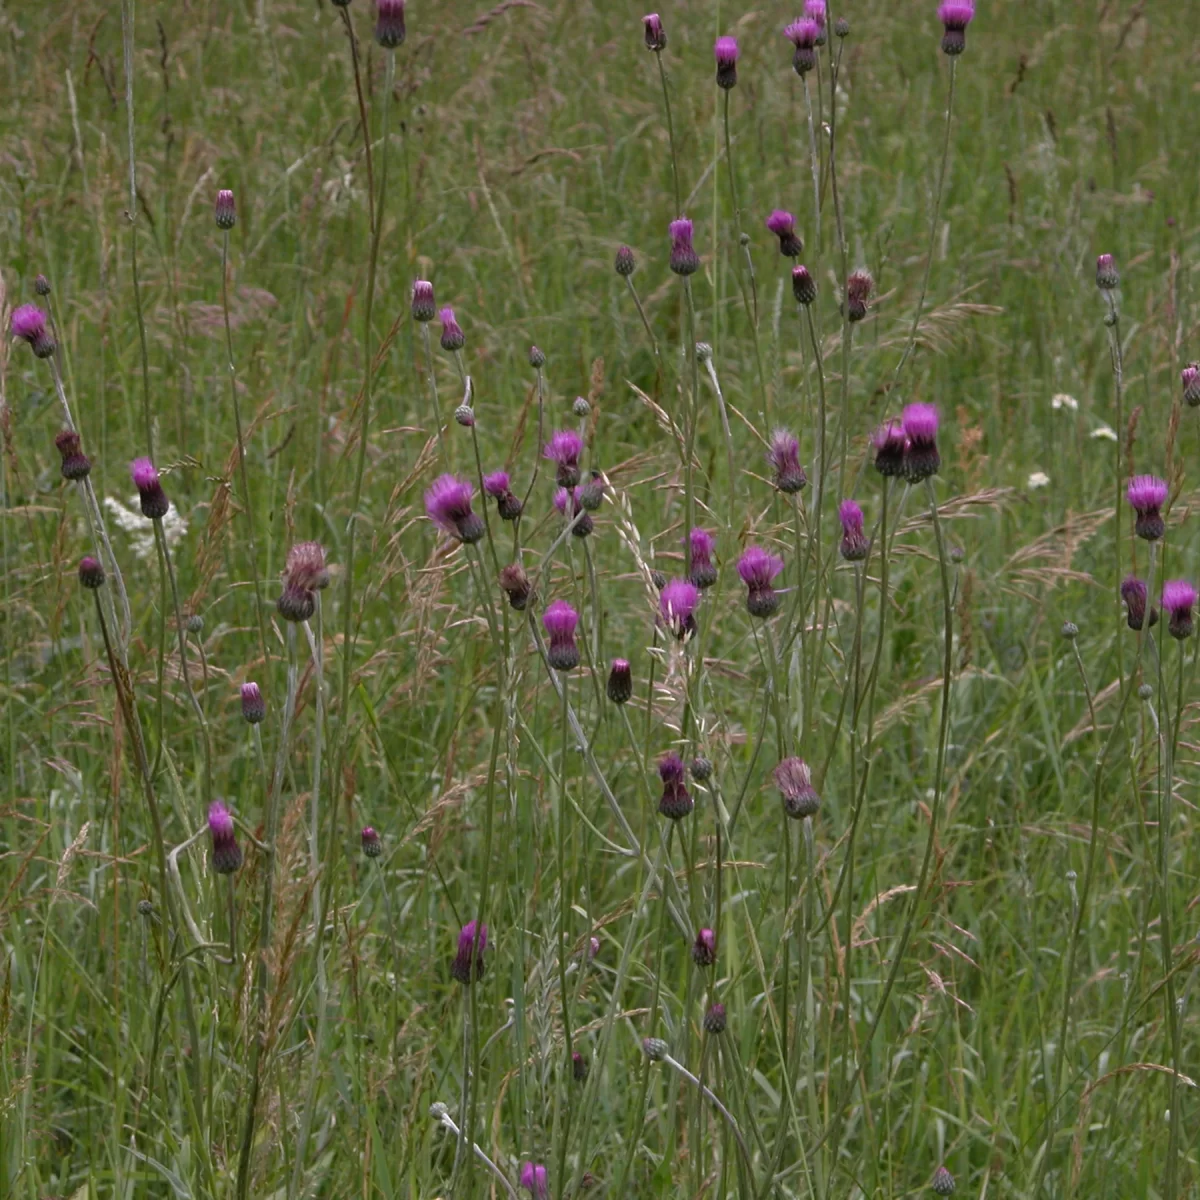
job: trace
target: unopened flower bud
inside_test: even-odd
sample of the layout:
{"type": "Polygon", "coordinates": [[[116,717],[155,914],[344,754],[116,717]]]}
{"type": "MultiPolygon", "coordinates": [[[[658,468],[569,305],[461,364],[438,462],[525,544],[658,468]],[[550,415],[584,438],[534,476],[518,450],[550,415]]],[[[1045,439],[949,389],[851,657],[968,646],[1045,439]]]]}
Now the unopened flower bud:
{"type": "Polygon", "coordinates": [[[697,755],[692,760],[689,767],[692,778],[699,782],[705,782],[711,778],[713,771],[713,765],[710,759],[701,755],[697,755]]]}
{"type": "Polygon", "coordinates": [[[233,191],[228,189],[220,189],[217,194],[214,212],[216,225],[220,229],[226,231],[233,228],[236,223],[236,207],[233,191]]]}
{"type": "Polygon", "coordinates": [[[656,1038],[644,1038],[642,1044],[643,1050],[647,1058],[654,1062],[660,1062],[669,1052],[669,1046],[666,1041],[656,1038]]]}
{"type": "Polygon", "coordinates": [[[1061,629],[1061,634],[1063,638],[1069,641],[1074,641],[1078,636],[1079,630],[1077,625],[1073,622],[1068,620],[1063,625],[1061,629]]]}
{"type": "Polygon", "coordinates": [[[254,682],[247,682],[241,686],[241,706],[243,718],[248,724],[254,725],[262,722],[266,715],[266,705],[258,684],[254,682]]]}
{"type": "Polygon", "coordinates": [[[627,278],[633,274],[636,268],[636,261],[634,253],[628,245],[621,245],[617,250],[614,261],[614,267],[617,274],[622,277],[627,278]]]}
{"type": "Polygon", "coordinates": [[[475,415],[473,410],[469,404],[460,404],[455,411],[455,419],[458,424],[466,428],[472,428],[475,424],[475,415]]]}
{"type": "Polygon", "coordinates": [[[84,556],[80,561],[78,571],[81,586],[89,590],[95,590],[103,586],[105,579],[104,569],[98,560],[90,556],[84,556]]]}
{"type": "Polygon", "coordinates": [[[1096,282],[1099,289],[1106,291],[1114,290],[1119,286],[1120,277],[1113,254],[1105,253],[1098,256],[1096,266],[1096,282]]]}
{"type": "Polygon", "coordinates": [[[44,297],[50,294],[51,290],[51,286],[46,276],[40,273],[35,277],[33,286],[35,293],[39,296],[44,297]]]}
{"type": "Polygon", "coordinates": [[[937,1196],[947,1196],[953,1194],[956,1184],[953,1176],[945,1166],[939,1166],[935,1172],[931,1184],[931,1189],[937,1196]]]}
{"type": "Polygon", "coordinates": [[[379,834],[372,826],[364,826],[361,831],[361,846],[363,854],[369,858],[378,858],[382,852],[382,846],[379,834]]]}
{"type": "Polygon", "coordinates": [[[578,418],[585,418],[590,414],[591,408],[590,404],[586,398],[582,396],[578,396],[574,401],[572,407],[573,414],[578,418]]]}
{"type": "Polygon", "coordinates": [[[90,474],[91,464],[89,458],[82,452],[80,435],[76,430],[64,429],[55,437],[55,444],[61,456],[61,473],[64,478],[71,481],[79,481],[85,479],[90,474]]]}
{"type": "Polygon", "coordinates": [[[545,366],[546,362],[546,357],[543,351],[535,345],[530,347],[529,356],[529,363],[532,368],[539,370],[545,366]]]}
{"type": "Polygon", "coordinates": [[[622,658],[614,658],[611,663],[610,672],[607,683],[607,696],[612,703],[622,705],[628,702],[632,695],[632,676],[630,662],[622,658]]]}

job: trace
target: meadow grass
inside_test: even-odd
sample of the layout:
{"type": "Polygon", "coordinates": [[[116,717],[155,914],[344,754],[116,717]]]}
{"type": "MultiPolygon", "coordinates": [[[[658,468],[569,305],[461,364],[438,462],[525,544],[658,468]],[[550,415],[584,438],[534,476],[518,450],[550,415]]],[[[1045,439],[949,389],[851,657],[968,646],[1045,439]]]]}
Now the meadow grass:
{"type": "Polygon", "coordinates": [[[970,1196],[1186,1197],[1199,1190],[1195,641],[1129,630],[1119,581],[1197,578],[1190,518],[1199,430],[1179,373],[1199,353],[1195,65],[1200,9],[1090,0],[982,0],[961,57],[945,56],[934,2],[832,4],[816,71],[793,72],[788,6],[663,1],[664,51],[646,50],[640,9],[617,0],[410,3],[404,44],[385,51],[365,1],[81,2],[1,11],[0,311],[48,306],[57,356],[40,360],[18,339],[1,345],[4,795],[0,845],[0,1194],[25,1197],[538,1195],[565,1196],[897,1197],[927,1191],[943,1165],[970,1196]],[[912,402],[937,405],[941,471],[925,483],[878,476],[870,435],[912,402]],[[576,429],[606,491],[586,539],[567,532],[541,442],[576,429]],[[717,575],[680,640],[653,577],[688,573],[690,523],[713,532],[717,575]],[[423,493],[446,471],[472,481],[487,535],[466,545],[427,520],[423,493]],[[317,540],[330,570],[300,623],[275,608],[290,547],[317,540]],[[736,563],[755,544],[784,559],[776,616],[752,617],[736,563]],[[1165,539],[1137,539],[1124,483],[1142,472],[1169,482],[1165,539]],[[60,474],[58,372],[90,461],[96,505],[60,474]],[[818,299],[802,307],[766,217],[792,211],[818,299]],[[410,310],[417,278],[457,315],[466,346],[451,354],[410,310]],[[814,816],[789,820],[773,772],[801,755],[822,803],[814,816]],[[126,464],[150,453],[172,506],[158,526],[142,518],[126,464]],[[543,613],[557,599],[578,611],[579,668],[559,672],[543,613]],[[797,434],[809,486],[780,492],[766,449],[776,426],[797,434]],[[220,874],[206,818],[218,798],[236,815],[241,869],[220,874]],[[659,763],[680,753],[694,810],[676,822],[660,815],[659,763]],[[480,472],[506,469],[526,509],[516,529],[480,491],[480,472]],[[865,510],[866,560],[841,557],[837,504],[852,496],[865,510]],[[77,567],[102,523],[111,541],[103,589],[81,590],[77,567]],[[668,223],[692,219],[699,271],[673,275],[668,223]],[[496,582],[518,548],[535,593],[518,612],[496,582]],[[865,320],[841,312],[847,272],[874,276],[865,320]],[[713,41],[738,37],[737,86],[716,87],[713,41]],[[609,660],[631,662],[632,700],[609,700],[609,660]],[[213,220],[217,189],[233,190],[238,220],[226,237],[213,220]],[[239,688],[260,685],[267,719],[244,721],[239,688]],[[1099,254],[1115,256],[1120,289],[1097,289],[1099,254]],[[474,967],[469,921],[487,924],[482,977],[474,967]],[[628,282],[613,267],[622,244],[637,260],[628,282]]]}

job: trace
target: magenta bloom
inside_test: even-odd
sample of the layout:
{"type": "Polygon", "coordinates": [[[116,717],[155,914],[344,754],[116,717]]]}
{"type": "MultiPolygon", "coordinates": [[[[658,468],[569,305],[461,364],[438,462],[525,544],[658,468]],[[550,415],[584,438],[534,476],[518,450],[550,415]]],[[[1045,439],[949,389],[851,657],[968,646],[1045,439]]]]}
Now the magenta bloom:
{"type": "Polygon", "coordinates": [[[266,715],[266,705],[258,684],[254,682],[247,682],[242,685],[240,690],[242,717],[248,724],[255,725],[262,722],[266,715]]]}
{"type": "Polygon", "coordinates": [[[28,342],[37,358],[49,358],[55,350],[55,341],[48,331],[46,321],[46,314],[34,304],[26,304],[18,307],[13,311],[11,318],[11,331],[13,336],[28,342]]]}
{"type": "Polygon", "coordinates": [[[1154,541],[1162,538],[1165,532],[1165,524],[1160,511],[1168,495],[1168,484],[1163,480],[1150,475],[1141,475],[1132,477],[1127,488],[1127,499],[1136,512],[1135,533],[1146,541],[1154,541]]]}
{"type": "Polygon", "coordinates": [[[90,460],[82,450],[80,435],[76,430],[64,429],[55,437],[55,444],[61,456],[61,473],[64,478],[71,481],[79,481],[86,478],[90,473],[91,465],[90,460]]]}
{"type": "Polygon", "coordinates": [[[382,846],[379,834],[373,827],[368,825],[363,827],[361,831],[361,846],[363,854],[369,858],[378,858],[382,853],[382,846]]]}
{"type": "Polygon", "coordinates": [[[795,258],[799,256],[803,249],[801,241],[795,232],[795,220],[792,214],[784,210],[777,209],[772,212],[765,222],[768,230],[778,238],[780,243],[780,251],[783,256],[795,258]]]}
{"type": "Polygon", "coordinates": [[[162,487],[158,472],[149,458],[142,457],[132,461],[130,465],[131,478],[139,494],[140,504],[143,515],[152,520],[161,520],[169,510],[169,502],[162,487]]]}
{"type": "Polygon", "coordinates": [[[846,299],[848,319],[852,323],[860,322],[866,317],[874,284],[873,278],[867,270],[859,268],[850,274],[846,286],[846,299]]]}
{"type": "Polygon", "coordinates": [[[784,30],[784,35],[793,43],[794,49],[793,68],[802,78],[816,66],[816,45],[823,29],[809,16],[790,23],[784,30]]]}
{"type": "Polygon", "coordinates": [[[227,231],[236,225],[236,208],[234,194],[231,189],[220,189],[217,193],[214,210],[215,223],[220,230],[227,231]]]}
{"type": "Polygon", "coordinates": [[[873,436],[872,441],[875,452],[874,464],[877,471],[886,478],[893,478],[902,476],[904,472],[904,456],[906,439],[903,427],[899,420],[891,419],[879,428],[873,436]]]}
{"type": "Polygon", "coordinates": [[[826,38],[827,8],[825,0],[806,0],[804,8],[806,17],[817,24],[819,31],[816,43],[819,47],[825,44],[826,38]]]}
{"type": "Polygon", "coordinates": [[[1114,257],[1111,253],[1104,253],[1098,256],[1096,266],[1096,280],[1098,288],[1104,291],[1110,291],[1115,289],[1119,286],[1120,276],[1114,257]]]}
{"type": "Polygon", "coordinates": [[[425,280],[418,280],[413,283],[412,291],[411,310],[413,318],[416,322],[426,323],[432,321],[436,313],[434,290],[432,283],[425,280]]]}
{"type": "Polygon", "coordinates": [[[447,533],[468,544],[476,543],[483,537],[485,530],[484,521],[472,511],[473,487],[469,481],[449,474],[444,474],[435,480],[425,495],[426,511],[431,520],[447,533]]]}
{"type": "Polygon", "coordinates": [[[683,580],[671,580],[660,594],[660,611],[664,624],[680,641],[696,633],[696,624],[694,615],[699,599],[698,589],[693,583],[683,580]]]}
{"type": "Polygon", "coordinates": [[[578,484],[580,477],[579,460],[583,450],[583,443],[579,434],[572,430],[560,430],[553,433],[543,452],[544,457],[556,463],[556,481],[560,487],[571,488],[578,484]]]}
{"type": "Polygon", "coordinates": [[[698,966],[707,967],[715,963],[717,955],[716,936],[714,931],[709,928],[704,928],[699,931],[693,944],[692,951],[693,960],[698,966]]]}
{"type": "Polygon", "coordinates": [[[632,697],[632,680],[631,665],[628,660],[621,658],[614,658],[611,663],[610,672],[607,682],[607,695],[610,701],[618,705],[626,704],[632,697]]]}
{"type": "Polygon", "coordinates": [[[1192,362],[1188,364],[1181,372],[1181,380],[1184,400],[1189,407],[1200,407],[1200,364],[1192,362]]]}
{"type": "Polygon", "coordinates": [[[801,305],[809,306],[817,299],[817,289],[815,281],[807,267],[803,265],[795,265],[792,271],[792,289],[795,300],[801,305]]]}
{"type": "Polygon", "coordinates": [[[575,632],[578,622],[578,614],[570,604],[560,599],[553,602],[548,606],[543,616],[543,623],[550,640],[548,658],[551,666],[558,671],[570,671],[578,665],[580,657],[575,638],[575,632]]]}
{"type": "Polygon", "coordinates": [[[974,0],[945,0],[938,9],[938,17],[944,27],[944,34],[942,42],[942,49],[947,55],[954,56],[962,53],[965,48],[965,31],[974,16],[974,0]]]}
{"type": "Polygon", "coordinates": [[[812,785],[811,772],[804,760],[798,757],[788,757],[779,763],[773,773],[774,780],[783,798],[786,815],[794,819],[812,817],[819,809],[820,799],[812,785]]]}
{"type": "Polygon", "coordinates": [[[590,514],[583,505],[583,488],[577,486],[571,489],[563,487],[557,490],[553,499],[554,506],[563,516],[572,521],[571,531],[573,536],[583,538],[591,534],[594,528],[594,522],[590,514]]]}
{"type": "Polygon", "coordinates": [[[277,601],[277,610],[284,619],[297,623],[305,622],[314,615],[316,602],[315,593],[328,586],[329,578],[323,547],[316,541],[307,541],[294,544],[288,551],[283,576],[283,590],[277,601]]]}
{"type": "Polygon", "coordinates": [[[772,436],[768,451],[767,458],[775,473],[774,484],[779,491],[785,494],[794,494],[802,490],[807,484],[807,476],[799,458],[799,440],[787,430],[777,430],[772,436]]]}
{"type": "Polygon", "coordinates": [[[535,1200],[547,1200],[549,1193],[547,1171],[544,1165],[527,1162],[522,1165],[520,1176],[520,1184],[522,1188],[528,1190],[535,1200]]]}
{"type": "Polygon", "coordinates": [[[869,554],[869,543],[864,532],[864,518],[861,508],[853,500],[847,499],[839,507],[839,518],[842,526],[843,534],[840,549],[841,554],[844,559],[851,562],[863,561],[869,554]]]}
{"type": "Polygon", "coordinates": [[[486,475],[483,480],[484,491],[493,498],[499,498],[510,490],[510,477],[508,472],[501,470],[486,475]]]}
{"type": "Polygon", "coordinates": [[[1164,584],[1161,600],[1163,610],[1168,615],[1168,629],[1172,637],[1181,640],[1191,637],[1194,630],[1193,613],[1197,600],[1197,591],[1191,583],[1185,580],[1172,580],[1164,584]]]}
{"type": "Polygon", "coordinates": [[[716,62],[716,81],[719,87],[725,90],[733,89],[737,82],[737,63],[739,56],[739,48],[735,37],[724,36],[716,39],[714,46],[714,54],[716,62]]]}
{"type": "Polygon", "coordinates": [[[501,470],[485,476],[483,480],[484,492],[497,500],[498,513],[503,520],[512,521],[520,517],[523,507],[523,501],[511,491],[509,472],[501,470]]]}
{"type": "Polygon", "coordinates": [[[405,0],[376,0],[376,15],[375,38],[379,45],[388,50],[393,50],[403,44],[406,35],[405,20],[405,0]]]}
{"type": "Polygon", "coordinates": [[[663,785],[663,790],[659,804],[659,813],[670,820],[679,820],[692,813],[694,802],[685,784],[685,768],[681,757],[671,750],[661,758],[658,765],[658,772],[663,785]]]}
{"type": "MultiPolygon", "coordinates": [[[[1144,581],[1132,575],[1121,581],[1120,594],[1127,611],[1127,624],[1131,630],[1140,632],[1146,626],[1148,599],[1148,588],[1144,581]]],[[[1158,610],[1153,606],[1149,607],[1149,627],[1153,627],[1158,622],[1158,610]]]]}
{"type": "Polygon", "coordinates": [[[717,570],[712,560],[715,547],[715,542],[711,534],[699,527],[693,527],[685,544],[690,550],[690,582],[697,588],[704,590],[714,585],[718,577],[717,570]]]}
{"type": "Polygon", "coordinates": [[[656,12],[643,17],[645,45],[648,50],[655,52],[661,52],[667,46],[667,39],[662,20],[656,12]]]}
{"type": "Polygon", "coordinates": [[[243,856],[236,840],[234,822],[228,809],[220,800],[215,800],[210,805],[208,812],[208,824],[212,842],[212,858],[214,871],[221,874],[231,874],[239,869],[242,864],[243,856]]]}
{"type": "Polygon", "coordinates": [[[465,344],[465,336],[461,327],[456,319],[454,311],[451,307],[445,307],[437,314],[443,328],[440,337],[440,345],[445,352],[453,353],[461,350],[465,344]]]}
{"type": "Polygon", "coordinates": [[[695,273],[699,269],[700,260],[693,247],[693,223],[686,216],[670,222],[669,231],[672,243],[669,263],[671,271],[685,277],[695,273]]]}
{"type": "Polygon", "coordinates": [[[922,403],[912,403],[904,408],[902,416],[903,431],[907,439],[903,459],[903,471],[905,478],[914,483],[919,482],[936,474],[940,468],[940,457],[937,446],[938,412],[934,405],[922,403]]]}
{"type": "Polygon", "coordinates": [[[768,618],[778,610],[779,600],[772,581],[783,569],[783,560],[758,546],[749,546],[739,560],[737,568],[740,576],[748,588],[747,609],[752,616],[768,618]]]}
{"type": "Polygon", "coordinates": [[[457,951],[451,967],[451,976],[465,987],[482,978],[485,970],[485,961],[484,957],[487,945],[488,928],[486,924],[479,924],[474,919],[463,926],[458,938],[457,951]]]}

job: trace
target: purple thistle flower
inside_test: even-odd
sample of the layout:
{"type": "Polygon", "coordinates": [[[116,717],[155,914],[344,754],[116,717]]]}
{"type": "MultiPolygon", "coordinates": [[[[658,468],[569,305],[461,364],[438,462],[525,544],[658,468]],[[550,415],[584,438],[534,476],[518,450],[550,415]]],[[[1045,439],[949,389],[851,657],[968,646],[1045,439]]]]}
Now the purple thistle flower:
{"type": "Polygon", "coordinates": [[[699,599],[698,589],[693,583],[683,580],[671,580],[662,591],[660,595],[660,611],[663,622],[678,640],[683,640],[696,633],[696,623],[694,615],[699,599]]]}
{"type": "Polygon", "coordinates": [[[707,1010],[703,1019],[703,1027],[706,1033],[714,1036],[724,1032],[727,1021],[725,1005],[719,1003],[714,1003],[707,1010]]]}
{"type": "Polygon", "coordinates": [[[716,81],[718,86],[725,90],[733,89],[737,82],[737,63],[739,56],[739,48],[736,38],[729,36],[723,36],[716,39],[714,46],[714,54],[716,62],[716,81]]]}
{"type": "Polygon", "coordinates": [[[685,767],[681,758],[675,751],[670,751],[661,758],[658,764],[658,772],[663,785],[663,790],[659,804],[659,813],[670,820],[680,820],[692,812],[695,803],[685,784],[685,767]]]}
{"type": "Polygon", "coordinates": [[[485,493],[497,500],[498,513],[503,520],[514,521],[521,515],[523,504],[520,498],[512,492],[509,473],[502,470],[491,473],[483,478],[483,486],[485,493]]]}
{"type": "MultiPolygon", "coordinates": [[[[1146,583],[1139,578],[1131,575],[1122,581],[1120,588],[1121,599],[1125,604],[1127,612],[1127,624],[1131,630],[1139,632],[1146,626],[1148,599],[1148,589],[1146,583]]],[[[1158,611],[1152,604],[1149,608],[1149,627],[1153,627],[1158,622],[1158,611]]]]}
{"type": "Polygon", "coordinates": [[[231,874],[239,869],[242,864],[243,856],[236,840],[234,822],[228,809],[220,800],[215,800],[209,805],[208,816],[208,826],[212,841],[212,858],[214,870],[220,874],[231,874]]]}
{"type": "Polygon", "coordinates": [[[55,444],[61,456],[61,473],[64,478],[71,481],[78,481],[84,479],[90,474],[91,464],[89,458],[82,452],[80,435],[76,430],[64,429],[55,437],[55,444]]]}
{"type": "Polygon", "coordinates": [[[255,725],[261,723],[266,717],[266,705],[258,684],[254,682],[247,682],[242,685],[240,691],[242,717],[248,724],[255,725]]]}
{"type": "Polygon", "coordinates": [[[616,252],[614,263],[616,273],[623,278],[627,278],[633,274],[636,268],[636,261],[632,249],[626,245],[621,245],[616,252]]]}
{"type": "Polygon", "coordinates": [[[89,590],[99,589],[105,583],[105,575],[104,570],[100,562],[92,556],[85,556],[79,561],[78,573],[81,586],[89,590]]]}
{"type": "Polygon", "coordinates": [[[56,343],[48,331],[46,321],[46,314],[34,304],[26,304],[18,307],[12,312],[10,328],[13,336],[26,341],[31,347],[37,358],[49,358],[54,352],[56,343]]]}
{"type": "Polygon", "coordinates": [[[800,448],[798,439],[787,430],[777,430],[772,436],[768,451],[767,458],[775,473],[774,484],[779,491],[785,494],[794,494],[802,490],[807,484],[807,476],[799,458],[800,448]]]}
{"type": "Polygon", "coordinates": [[[1168,630],[1172,637],[1181,640],[1191,637],[1194,630],[1193,613],[1197,600],[1197,591],[1191,583],[1185,580],[1172,580],[1164,584],[1161,599],[1162,607],[1168,618],[1168,630]]]}
{"type": "Polygon", "coordinates": [[[954,1177],[944,1165],[940,1165],[933,1175],[930,1186],[935,1195],[942,1196],[952,1195],[956,1188],[954,1177]]]}
{"type": "Polygon", "coordinates": [[[805,0],[805,16],[816,23],[819,31],[816,41],[816,46],[823,46],[826,41],[827,8],[825,0],[805,0]]]}
{"type": "Polygon", "coordinates": [[[454,310],[449,306],[441,308],[438,318],[442,326],[442,331],[440,337],[440,344],[443,350],[449,353],[453,353],[461,350],[465,344],[465,336],[455,317],[454,310]]]}
{"type": "Polygon", "coordinates": [[[474,919],[463,926],[458,938],[457,951],[451,967],[451,976],[466,987],[483,977],[485,969],[485,953],[487,945],[488,929],[487,924],[478,924],[474,919]]]}
{"type": "Polygon", "coordinates": [[[1112,253],[1104,253],[1098,256],[1096,266],[1096,279],[1097,287],[1104,291],[1110,291],[1116,289],[1120,282],[1120,276],[1112,253]]]}
{"type": "Polygon", "coordinates": [[[974,0],[945,0],[938,9],[938,17],[944,27],[944,35],[942,41],[943,53],[954,56],[961,54],[965,48],[965,31],[974,16],[974,0]]]}
{"type": "Polygon", "coordinates": [[[792,287],[795,300],[801,305],[809,306],[817,299],[817,288],[814,280],[806,265],[795,265],[792,271],[792,287]]]}
{"type": "Polygon", "coordinates": [[[323,590],[329,585],[329,573],[326,565],[324,547],[317,541],[302,541],[292,545],[287,554],[284,573],[286,586],[311,592],[323,590]]]}
{"type": "Polygon", "coordinates": [[[817,60],[815,48],[822,29],[813,18],[806,17],[793,22],[785,28],[784,34],[794,45],[793,69],[803,78],[807,73],[815,68],[817,60]]]}
{"type": "Polygon", "coordinates": [[[873,278],[867,270],[860,268],[851,273],[846,283],[846,299],[848,318],[851,323],[862,321],[867,314],[874,283],[873,278]]]}
{"type": "Polygon", "coordinates": [[[484,536],[485,526],[483,520],[472,510],[473,486],[469,481],[449,474],[444,474],[436,479],[425,494],[426,515],[445,532],[467,544],[478,542],[484,536]]]}
{"type": "Polygon", "coordinates": [[[141,510],[144,516],[152,520],[161,520],[169,510],[169,502],[162,487],[158,472],[149,458],[143,457],[132,461],[130,465],[131,478],[139,494],[141,510]]]}
{"type": "Polygon", "coordinates": [[[903,462],[903,472],[906,479],[914,484],[939,473],[941,459],[937,447],[938,415],[936,407],[930,404],[914,403],[903,408],[902,423],[906,441],[903,462]]]}
{"type": "Polygon", "coordinates": [[[388,50],[393,50],[403,44],[406,35],[405,20],[405,0],[376,0],[376,15],[375,38],[380,46],[388,50]]]}
{"type": "Polygon", "coordinates": [[[900,421],[894,418],[889,420],[876,431],[872,439],[875,452],[874,464],[877,471],[886,478],[902,477],[904,470],[904,456],[906,441],[904,430],[900,421]]]}
{"type": "Polygon", "coordinates": [[[669,231],[672,243],[669,263],[671,271],[685,277],[695,273],[699,269],[700,259],[693,247],[693,223],[685,216],[670,222],[669,231]]]}
{"type": "Polygon", "coordinates": [[[668,42],[662,20],[656,12],[643,17],[645,45],[648,50],[658,53],[665,49],[668,42]]]}
{"type": "Polygon", "coordinates": [[[718,574],[712,558],[715,548],[715,541],[711,534],[699,527],[693,527],[690,532],[688,543],[690,550],[690,582],[697,588],[703,590],[712,586],[717,582],[718,574]]]}
{"type": "Polygon", "coordinates": [[[632,695],[632,679],[631,666],[628,660],[621,658],[614,658],[611,663],[607,684],[607,696],[612,703],[622,705],[628,702],[632,695]]]}
{"type": "Polygon", "coordinates": [[[236,208],[234,194],[231,189],[220,189],[217,193],[214,210],[215,222],[218,228],[225,231],[233,228],[236,223],[236,208]]]}
{"type": "Polygon", "coordinates": [[[804,760],[798,757],[787,757],[777,765],[773,773],[774,780],[783,798],[786,815],[794,819],[808,818],[815,815],[820,806],[820,799],[812,784],[811,772],[804,760]]]}
{"type": "Polygon", "coordinates": [[[572,1071],[573,1077],[576,1082],[582,1083],[587,1080],[590,1070],[590,1065],[580,1052],[574,1051],[572,1055],[572,1071]]]}
{"type": "Polygon", "coordinates": [[[433,284],[425,280],[417,280],[413,283],[412,290],[411,310],[413,319],[418,322],[425,323],[432,321],[436,313],[436,307],[433,284]]]}
{"type": "Polygon", "coordinates": [[[510,606],[517,611],[522,611],[526,608],[531,592],[531,585],[527,574],[522,566],[518,563],[513,563],[501,568],[499,575],[499,582],[509,599],[510,606]]]}
{"type": "Polygon", "coordinates": [[[839,517],[843,532],[840,550],[842,557],[848,562],[858,562],[867,558],[869,551],[869,543],[864,532],[864,517],[860,506],[851,499],[843,500],[839,508],[839,517]]]}
{"type": "Polygon", "coordinates": [[[588,480],[576,488],[577,499],[580,505],[589,512],[597,511],[602,505],[607,488],[606,480],[599,471],[593,470],[588,480]]]}
{"type": "Polygon", "coordinates": [[[703,967],[713,966],[717,957],[716,934],[711,928],[703,928],[698,933],[692,947],[692,957],[696,965],[703,967]]]}
{"type": "Polygon", "coordinates": [[[583,450],[583,441],[579,434],[573,430],[560,430],[553,433],[549,441],[544,448],[544,457],[556,463],[556,482],[561,487],[571,488],[577,485],[580,479],[579,460],[583,450]]]}
{"type": "Polygon", "coordinates": [[[508,472],[501,470],[484,476],[483,483],[483,489],[487,495],[498,499],[510,490],[510,477],[508,472]]]}
{"type": "Polygon", "coordinates": [[[1181,372],[1181,380],[1183,391],[1183,397],[1186,404],[1191,407],[1200,407],[1200,363],[1193,362],[1188,364],[1181,372]]]}
{"type": "Polygon", "coordinates": [[[544,1165],[527,1162],[522,1165],[520,1176],[520,1186],[529,1191],[535,1200],[547,1200],[549,1193],[547,1171],[544,1165]]]}
{"type": "Polygon", "coordinates": [[[795,218],[791,213],[784,210],[777,209],[772,212],[765,222],[769,231],[779,239],[781,254],[786,257],[797,258],[802,252],[803,247],[795,229],[795,218]]]}
{"type": "Polygon", "coordinates": [[[571,489],[560,488],[556,491],[553,501],[555,508],[566,518],[572,521],[571,531],[573,536],[581,538],[589,536],[594,528],[594,522],[589,512],[585,511],[582,501],[582,489],[577,486],[571,489]]]}
{"type": "Polygon", "coordinates": [[[749,546],[738,561],[738,573],[748,588],[747,609],[752,616],[767,618],[777,611],[779,603],[778,596],[773,586],[773,580],[783,569],[783,560],[758,546],[749,546]]]}
{"type": "Polygon", "coordinates": [[[373,827],[368,825],[363,827],[361,831],[361,846],[363,854],[369,858],[378,858],[382,853],[382,846],[379,834],[373,827]]]}
{"type": "Polygon", "coordinates": [[[1136,512],[1135,533],[1144,540],[1155,541],[1163,537],[1166,528],[1160,510],[1168,495],[1168,484],[1163,480],[1150,475],[1138,475],[1131,479],[1127,488],[1127,499],[1136,512]]]}
{"type": "Polygon", "coordinates": [[[552,602],[547,608],[543,616],[543,624],[550,639],[548,658],[551,666],[558,671],[570,671],[578,665],[580,657],[575,638],[575,632],[578,622],[578,614],[570,604],[560,599],[552,602]]]}

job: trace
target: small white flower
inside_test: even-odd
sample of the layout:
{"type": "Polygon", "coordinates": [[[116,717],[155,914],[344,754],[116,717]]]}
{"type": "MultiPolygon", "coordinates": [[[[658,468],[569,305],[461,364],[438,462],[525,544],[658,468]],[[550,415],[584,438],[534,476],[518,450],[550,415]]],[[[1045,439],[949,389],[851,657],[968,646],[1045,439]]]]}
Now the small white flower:
{"type": "MultiPolygon", "coordinates": [[[[156,552],[152,521],[142,515],[138,498],[134,498],[133,505],[139,507],[128,507],[119,500],[111,496],[105,496],[104,504],[116,525],[131,537],[131,550],[137,558],[148,562],[154,559],[156,552]]],[[[162,519],[162,527],[168,547],[173,549],[187,533],[188,523],[172,503],[167,515],[162,519]]]]}
{"type": "Polygon", "coordinates": [[[1041,471],[1035,471],[1028,476],[1027,485],[1030,489],[1039,489],[1048,486],[1050,482],[1050,477],[1045,473],[1041,471]]]}
{"type": "Polygon", "coordinates": [[[1089,434],[1089,438],[1097,440],[1106,440],[1114,442],[1118,441],[1118,437],[1115,431],[1107,424],[1101,424],[1089,434]]]}
{"type": "Polygon", "coordinates": [[[1058,393],[1052,397],[1051,404],[1054,411],[1065,409],[1072,412],[1078,411],[1078,401],[1071,395],[1064,393],[1058,393]]]}

